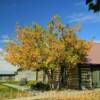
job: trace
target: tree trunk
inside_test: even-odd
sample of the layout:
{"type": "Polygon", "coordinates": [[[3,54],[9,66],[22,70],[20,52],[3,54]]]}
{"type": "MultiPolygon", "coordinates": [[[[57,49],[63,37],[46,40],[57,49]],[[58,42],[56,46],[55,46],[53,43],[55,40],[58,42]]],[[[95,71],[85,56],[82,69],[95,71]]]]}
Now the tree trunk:
{"type": "Polygon", "coordinates": [[[60,89],[61,77],[61,68],[59,67],[57,67],[54,72],[53,78],[54,84],[54,88],[56,89],[60,89]]]}
{"type": "Polygon", "coordinates": [[[46,81],[46,76],[45,69],[43,69],[43,80],[44,84],[46,81]]]}
{"type": "Polygon", "coordinates": [[[45,70],[48,78],[48,82],[50,86],[51,90],[52,89],[54,88],[53,83],[53,70],[51,69],[47,69],[45,70]]]}
{"type": "Polygon", "coordinates": [[[36,82],[38,82],[38,70],[36,70],[36,82]]]}
{"type": "Polygon", "coordinates": [[[48,81],[50,85],[51,89],[60,89],[60,80],[61,82],[60,78],[61,80],[61,74],[60,76],[61,72],[60,74],[60,68],[59,67],[57,68],[55,70],[49,69],[47,69],[46,73],[47,71],[48,81]]]}

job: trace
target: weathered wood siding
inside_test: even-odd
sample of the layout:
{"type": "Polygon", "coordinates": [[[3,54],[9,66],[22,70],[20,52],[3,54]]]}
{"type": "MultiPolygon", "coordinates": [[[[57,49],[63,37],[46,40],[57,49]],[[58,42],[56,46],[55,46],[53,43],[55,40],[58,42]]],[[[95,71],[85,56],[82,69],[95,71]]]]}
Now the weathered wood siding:
{"type": "Polygon", "coordinates": [[[61,73],[61,69],[60,68],[56,68],[56,69],[53,74],[53,79],[55,82],[59,82],[60,81],[61,73]]]}
{"type": "Polygon", "coordinates": [[[79,89],[79,78],[78,67],[74,67],[76,68],[68,68],[67,71],[67,87],[71,89],[79,89]]]}
{"type": "Polygon", "coordinates": [[[80,77],[80,82],[79,80],[80,83],[79,84],[81,89],[91,89],[92,87],[92,76],[91,67],[88,65],[83,65],[79,67],[79,71],[80,75],[79,73],[80,77]]]}

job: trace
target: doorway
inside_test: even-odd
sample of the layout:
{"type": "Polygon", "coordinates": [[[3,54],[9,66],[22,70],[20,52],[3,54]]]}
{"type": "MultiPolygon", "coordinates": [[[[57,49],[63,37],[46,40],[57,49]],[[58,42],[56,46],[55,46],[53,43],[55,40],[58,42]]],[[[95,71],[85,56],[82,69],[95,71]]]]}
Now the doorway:
{"type": "Polygon", "coordinates": [[[100,66],[93,66],[92,71],[92,84],[94,88],[100,88],[100,66]]]}

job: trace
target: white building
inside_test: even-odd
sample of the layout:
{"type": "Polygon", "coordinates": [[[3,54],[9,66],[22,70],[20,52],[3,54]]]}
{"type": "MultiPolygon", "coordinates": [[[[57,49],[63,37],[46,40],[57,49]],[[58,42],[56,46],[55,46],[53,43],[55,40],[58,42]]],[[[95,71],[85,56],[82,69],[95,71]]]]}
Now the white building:
{"type": "Polygon", "coordinates": [[[0,80],[4,80],[7,79],[5,80],[14,79],[15,76],[17,72],[18,68],[15,66],[9,63],[2,58],[0,56],[0,80]]]}

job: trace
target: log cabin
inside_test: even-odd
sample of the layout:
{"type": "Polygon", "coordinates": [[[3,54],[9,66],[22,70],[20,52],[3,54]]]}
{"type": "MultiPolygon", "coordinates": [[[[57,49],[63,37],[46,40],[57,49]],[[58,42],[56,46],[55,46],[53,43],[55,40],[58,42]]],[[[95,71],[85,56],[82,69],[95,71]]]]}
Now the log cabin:
{"type": "Polygon", "coordinates": [[[58,78],[59,80],[59,78],[55,77],[59,74],[58,73],[60,73],[59,76],[60,77],[60,84],[63,88],[64,87],[72,89],[87,89],[100,88],[100,43],[94,42],[93,41],[92,46],[87,56],[87,59],[85,63],[83,64],[78,64],[77,67],[68,69],[67,67],[62,70],[62,69],[57,70],[59,69],[57,69],[54,74],[55,74],[54,76],[54,80],[59,81],[58,78]]]}
{"type": "Polygon", "coordinates": [[[69,69],[69,71],[67,71],[67,86],[68,88],[81,89],[87,89],[100,88],[100,43],[94,42],[93,41],[92,46],[87,56],[87,60],[84,64],[80,64],[74,69],[69,69]]]}
{"type": "Polygon", "coordinates": [[[100,43],[94,42],[93,41],[92,46],[87,56],[87,61],[83,64],[78,64],[77,67],[68,69],[67,67],[62,69],[56,69],[54,74],[54,78],[53,78],[55,82],[55,83],[59,81],[61,82],[60,83],[61,87],[72,89],[87,89],[100,88],[100,43]],[[58,75],[58,73],[60,73],[59,76],[58,75]],[[57,77],[60,77],[60,81],[59,78],[57,77]]]}
{"type": "Polygon", "coordinates": [[[87,62],[84,64],[79,66],[78,68],[79,76],[78,74],[79,78],[79,88],[100,88],[100,43],[95,42],[91,44],[93,45],[92,46],[88,54],[87,58],[87,62]]]}

